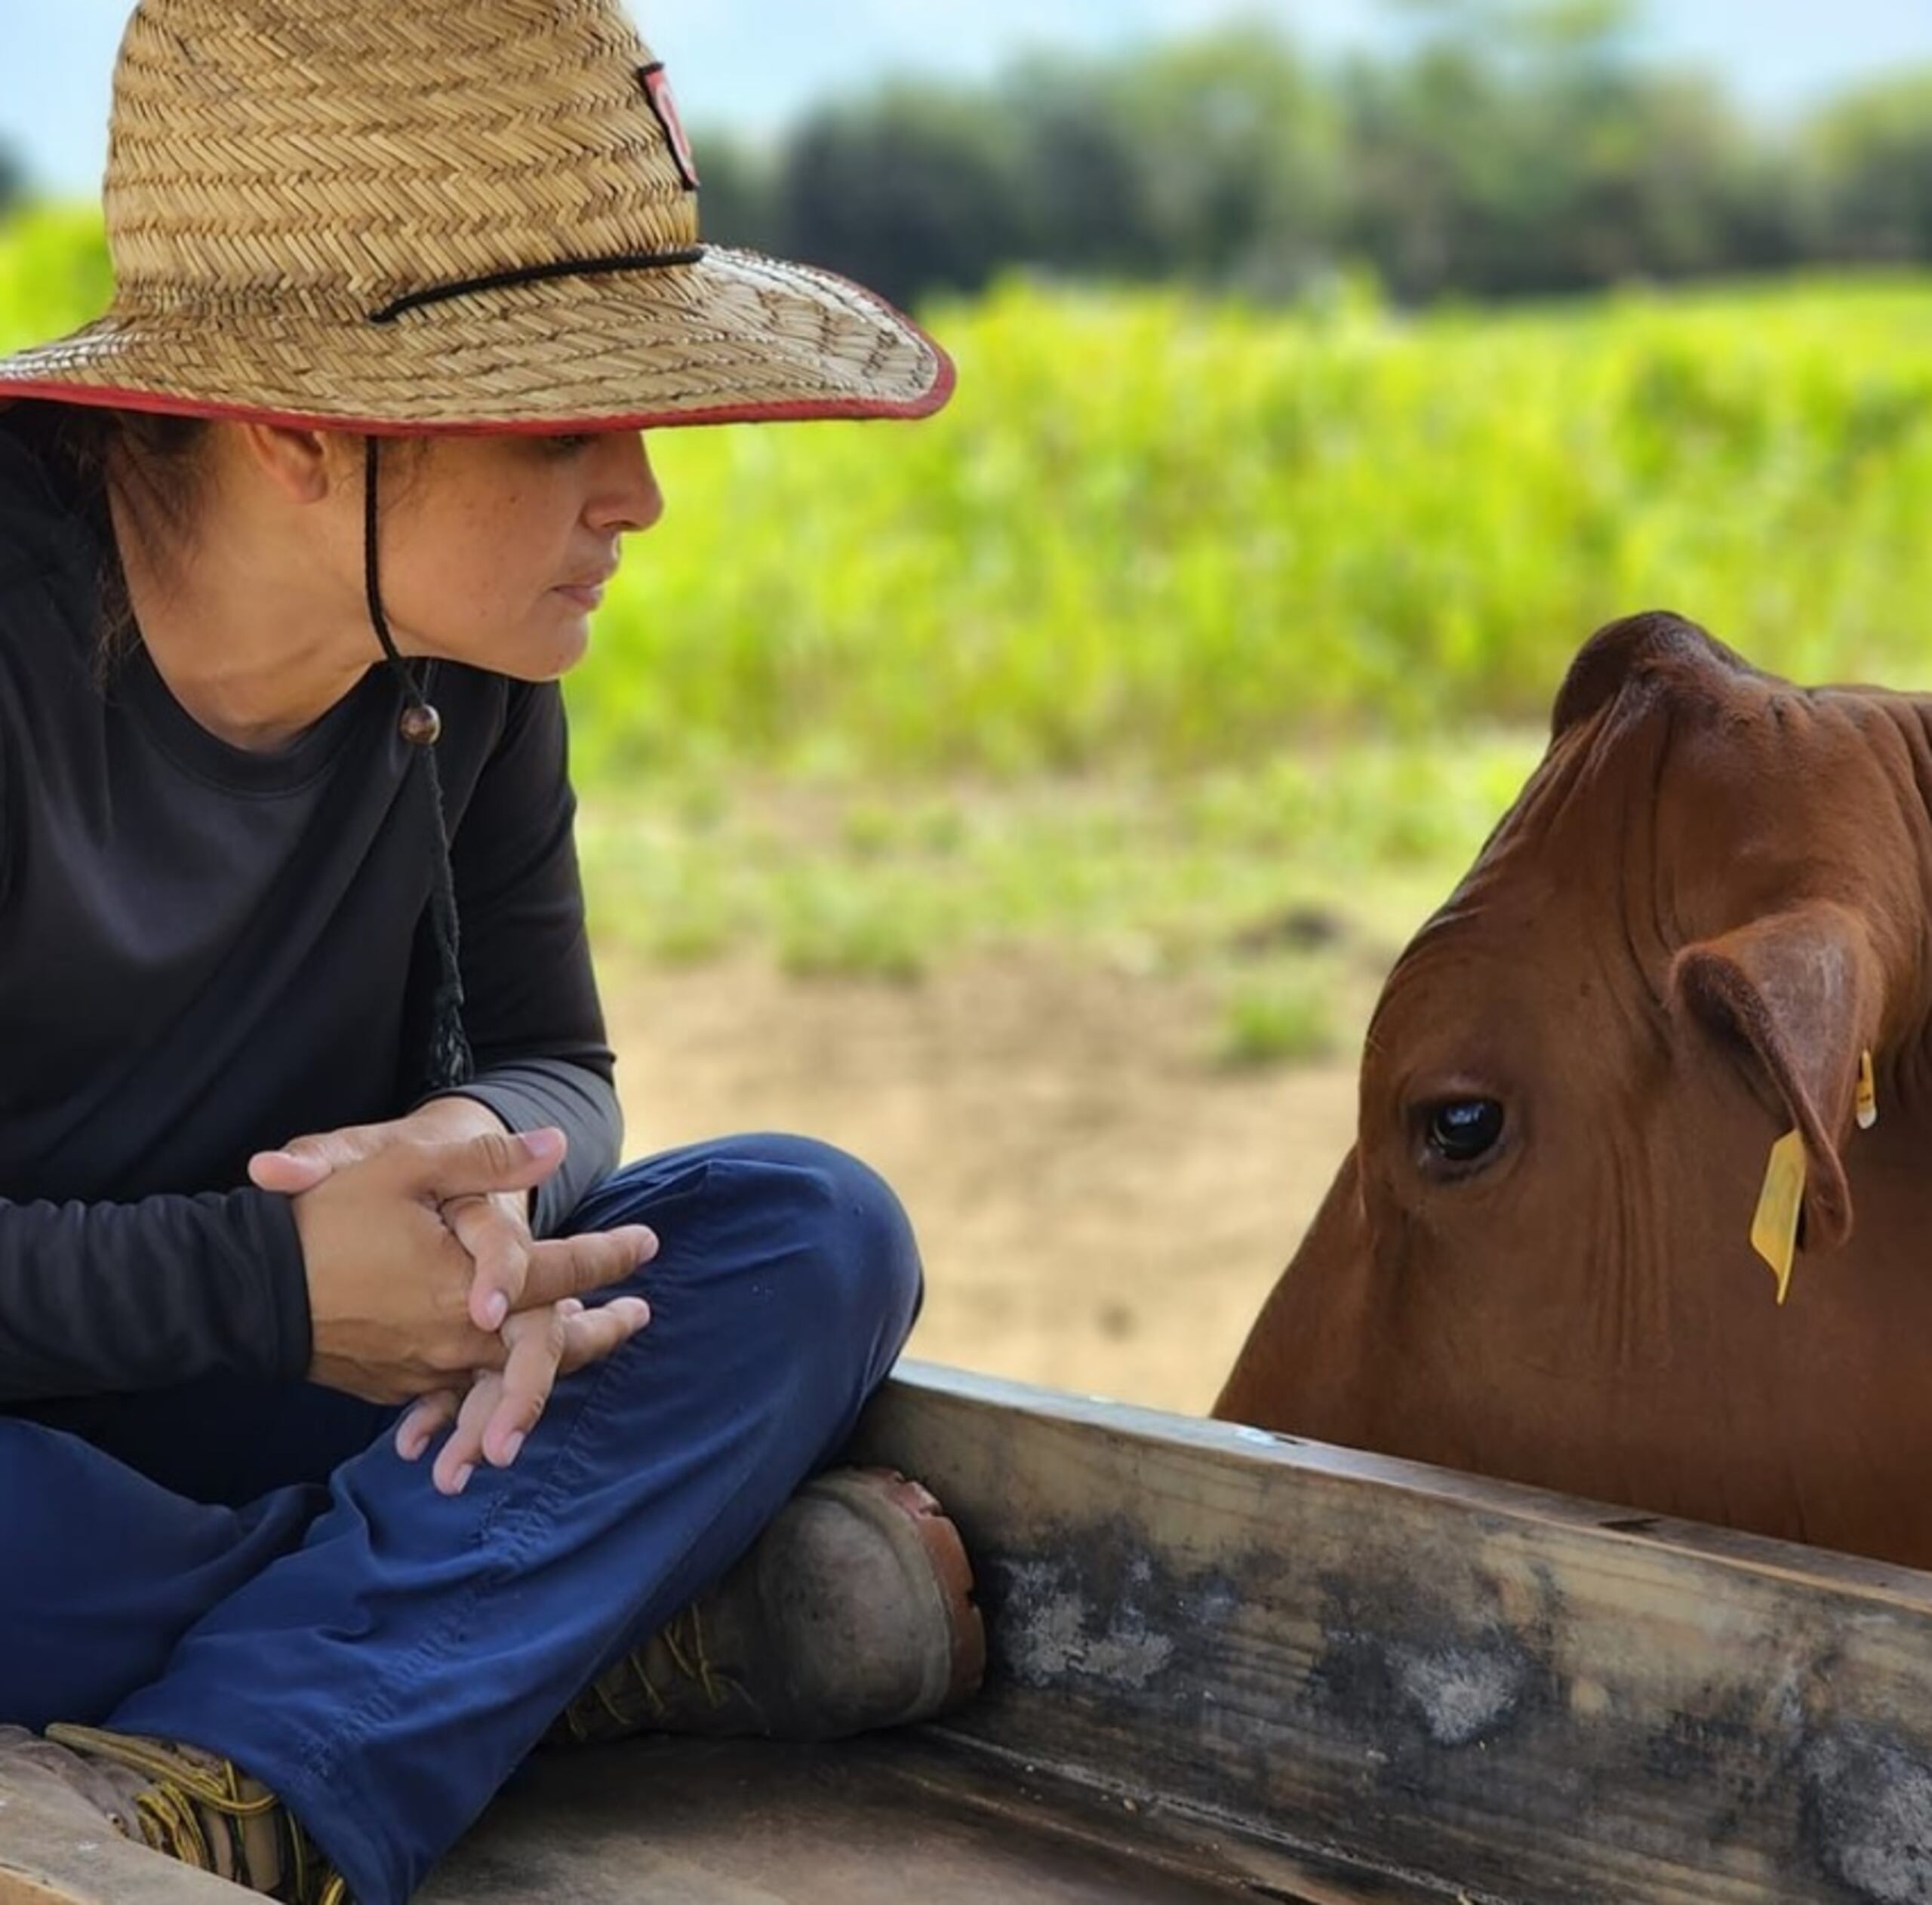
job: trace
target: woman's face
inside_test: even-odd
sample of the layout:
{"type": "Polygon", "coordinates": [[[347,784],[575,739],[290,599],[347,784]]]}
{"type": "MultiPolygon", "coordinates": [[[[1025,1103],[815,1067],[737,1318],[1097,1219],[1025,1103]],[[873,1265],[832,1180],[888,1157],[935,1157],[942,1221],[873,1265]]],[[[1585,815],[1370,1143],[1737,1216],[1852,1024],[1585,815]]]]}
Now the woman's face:
{"type": "Polygon", "coordinates": [[[580,659],[588,645],[589,618],[619,561],[620,537],[655,524],[664,506],[640,432],[618,431],[568,437],[500,435],[431,438],[399,462],[386,485],[380,546],[383,605],[403,652],[437,656],[531,681],[555,679],[580,659]]]}

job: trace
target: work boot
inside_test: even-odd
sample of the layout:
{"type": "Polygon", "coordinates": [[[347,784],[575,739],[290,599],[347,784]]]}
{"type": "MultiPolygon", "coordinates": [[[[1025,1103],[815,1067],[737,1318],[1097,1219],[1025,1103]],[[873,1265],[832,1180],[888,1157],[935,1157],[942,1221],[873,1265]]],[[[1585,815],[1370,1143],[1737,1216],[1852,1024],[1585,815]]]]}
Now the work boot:
{"type": "Polygon", "coordinates": [[[11,1789],[29,1792],[54,1808],[84,1811],[93,1821],[105,1818],[120,1835],[196,1870],[213,1874],[291,1905],[353,1905],[344,1885],[273,1793],[219,1756],[177,1743],[77,1726],[54,1725],[39,1737],[17,1727],[0,1727],[0,1780],[11,1789]]]}
{"type": "Polygon", "coordinates": [[[924,1487],[888,1470],[845,1469],[806,1482],[723,1581],[602,1674],[570,1703],[545,1739],[551,1745],[600,1742],[641,1731],[821,1740],[928,1719],[959,1704],[979,1687],[986,1647],[968,1562],[956,1528],[924,1487]]]}

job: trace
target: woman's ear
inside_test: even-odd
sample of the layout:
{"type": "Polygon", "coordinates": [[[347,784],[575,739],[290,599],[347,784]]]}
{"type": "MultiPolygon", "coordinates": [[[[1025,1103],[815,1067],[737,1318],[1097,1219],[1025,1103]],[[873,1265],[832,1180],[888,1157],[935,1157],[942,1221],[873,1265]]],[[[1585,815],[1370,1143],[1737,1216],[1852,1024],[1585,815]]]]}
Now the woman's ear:
{"type": "Polygon", "coordinates": [[[360,468],[360,439],[337,432],[251,422],[229,425],[237,454],[269,481],[287,500],[300,505],[321,502],[343,483],[350,470],[360,468]]]}
{"type": "Polygon", "coordinates": [[[1804,1142],[1807,1163],[1805,1204],[1807,1247],[1829,1249],[1841,1245],[1850,1235],[1854,1214],[1840,1147],[1850,1128],[1862,1054],[1877,1044],[1884,1008],[1882,973],[1868,931],[1854,912],[1835,901],[1807,901],[1684,949],[1672,963],[1672,996],[1708,1030],[1741,1042],[1754,1055],[1804,1142]]]}

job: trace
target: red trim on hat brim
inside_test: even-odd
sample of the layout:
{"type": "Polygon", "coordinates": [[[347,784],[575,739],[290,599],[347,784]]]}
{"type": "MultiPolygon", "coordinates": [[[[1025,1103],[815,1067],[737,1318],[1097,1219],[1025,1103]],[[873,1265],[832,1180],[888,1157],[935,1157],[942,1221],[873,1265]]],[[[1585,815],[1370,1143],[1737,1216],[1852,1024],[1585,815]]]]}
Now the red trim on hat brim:
{"type": "Polygon", "coordinates": [[[517,421],[402,423],[390,420],[331,416],[175,398],[150,391],[29,379],[0,380],[0,408],[8,401],[35,399],[140,412],[386,436],[513,435],[551,435],[768,421],[918,420],[943,408],[956,389],[957,370],[949,353],[934,343],[940,371],[931,388],[921,398],[901,403],[884,399],[806,399],[764,404],[723,405],[678,412],[643,411],[613,417],[517,421]]]}

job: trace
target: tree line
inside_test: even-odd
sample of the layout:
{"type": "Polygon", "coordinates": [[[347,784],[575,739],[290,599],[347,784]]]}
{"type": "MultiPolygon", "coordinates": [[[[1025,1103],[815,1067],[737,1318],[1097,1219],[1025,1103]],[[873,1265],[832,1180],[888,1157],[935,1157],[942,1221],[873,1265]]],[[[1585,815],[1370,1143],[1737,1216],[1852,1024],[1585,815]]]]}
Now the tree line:
{"type": "Polygon", "coordinates": [[[1641,277],[1665,280],[1821,264],[1932,261],[1932,67],[1844,94],[1793,125],[1754,123],[1715,78],[1649,66],[1633,52],[1633,9],[1620,0],[1405,0],[1422,26],[1401,53],[1319,64],[1270,28],[1242,26],[1108,61],[1031,58],[983,85],[899,82],[864,97],[826,103],[764,147],[717,131],[699,138],[706,236],[820,263],[912,305],[937,292],[971,293],[1008,269],[1132,279],[1181,279],[1271,297],[1300,296],[1345,270],[1367,269],[1401,301],[1567,294],[1641,277]]]}
{"type": "MultiPolygon", "coordinates": [[[[1182,279],[1266,297],[1297,297],[1364,269],[1401,302],[1567,294],[1626,281],[1772,271],[1799,265],[1932,262],[1932,66],[1845,93],[1792,125],[1764,126],[1741,112],[1721,80],[1647,66],[1635,52],[1637,0],[1390,0],[1416,22],[1401,52],[1320,63],[1270,28],[1238,26],[1106,61],[1034,57],[979,85],[902,82],[813,110],[777,141],[760,145],[720,128],[699,134],[706,236],[824,264],[910,306],[937,292],[972,293],[1007,270],[1133,280],[1182,279]]],[[[0,213],[26,189],[20,168],[0,149],[0,213]]]]}

